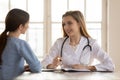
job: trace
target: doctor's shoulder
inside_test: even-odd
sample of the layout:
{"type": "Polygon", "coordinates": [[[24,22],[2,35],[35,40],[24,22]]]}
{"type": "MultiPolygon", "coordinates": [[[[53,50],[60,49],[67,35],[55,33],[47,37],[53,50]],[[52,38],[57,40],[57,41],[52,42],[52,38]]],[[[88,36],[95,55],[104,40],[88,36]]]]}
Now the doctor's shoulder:
{"type": "Polygon", "coordinates": [[[60,37],[62,38],[58,38],[55,43],[62,44],[66,38],[67,37],[60,37]]]}
{"type": "Polygon", "coordinates": [[[52,48],[56,48],[55,47],[59,49],[60,49],[63,43],[66,38],[67,37],[60,37],[62,38],[58,38],[54,43],[52,46],[52,48]]]}
{"type": "Polygon", "coordinates": [[[93,38],[88,38],[91,46],[95,45],[99,45],[97,40],[93,38]]]}
{"type": "Polygon", "coordinates": [[[93,52],[99,50],[103,50],[103,49],[100,45],[96,39],[90,38],[89,37],[90,45],[92,48],[92,50],[93,52]]]}

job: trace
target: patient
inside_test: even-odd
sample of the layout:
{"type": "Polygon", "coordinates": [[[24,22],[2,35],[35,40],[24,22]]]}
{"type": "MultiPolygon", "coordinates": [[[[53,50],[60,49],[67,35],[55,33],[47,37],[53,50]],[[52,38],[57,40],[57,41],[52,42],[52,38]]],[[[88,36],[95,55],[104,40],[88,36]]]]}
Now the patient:
{"type": "Polygon", "coordinates": [[[29,68],[32,73],[37,73],[41,71],[41,65],[39,61],[31,49],[29,45],[26,41],[19,39],[19,37],[20,35],[25,33],[28,28],[29,20],[29,14],[26,12],[22,10],[18,9],[13,9],[9,11],[6,17],[5,22],[5,29],[1,35],[0,36],[0,80],[12,80],[16,77],[23,73],[25,71],[29,70],[29,68]],[[24,67],[24,60],[26,60],[26,62],[30,65],[24,67]]]}

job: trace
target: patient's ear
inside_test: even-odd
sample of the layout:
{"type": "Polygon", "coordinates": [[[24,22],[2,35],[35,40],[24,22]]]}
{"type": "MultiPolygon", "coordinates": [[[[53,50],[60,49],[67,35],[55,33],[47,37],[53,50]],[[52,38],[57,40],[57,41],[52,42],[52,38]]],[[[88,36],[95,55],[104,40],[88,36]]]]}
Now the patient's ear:
{"type": "Polygon", "coordinates": [[[21,23],[18,28],[18,30],[22,32],[23,30],[23,25],[21,23]]]}

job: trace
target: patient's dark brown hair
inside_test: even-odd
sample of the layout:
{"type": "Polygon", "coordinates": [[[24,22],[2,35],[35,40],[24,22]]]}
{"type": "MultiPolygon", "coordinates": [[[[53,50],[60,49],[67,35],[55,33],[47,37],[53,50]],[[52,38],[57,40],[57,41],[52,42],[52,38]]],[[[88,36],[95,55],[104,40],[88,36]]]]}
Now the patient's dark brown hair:
{"type": "Polygon", "coordinates": [[[9,11],[6,17],[5,22],[5,30],[1,33],[0,38],[0,64],[2,64],[2,54],[7,43],[7,37],[8,37],[7,33],[9,32],[13,32],[17,30],[19,26],[19,25],[23,24],[21,25],[25,25],[25,22],[26,24],[29,20],[29,14],[26,12],[20,9],[13,9],[9,11]]]}

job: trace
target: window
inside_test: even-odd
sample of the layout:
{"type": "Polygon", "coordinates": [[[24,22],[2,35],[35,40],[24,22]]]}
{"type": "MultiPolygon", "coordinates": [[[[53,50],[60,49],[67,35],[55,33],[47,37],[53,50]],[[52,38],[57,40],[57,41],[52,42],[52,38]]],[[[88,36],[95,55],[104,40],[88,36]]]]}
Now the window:
{"type": "Polygon", "coordinates": [[[19,8],[29,12],[30,16],[30,21],[29,28],[25,35],[22,35],[19,37],[27,41],[30,45],[38,57],[39,57],[43,56],[42,52],[43,54],[43,23],[44,25],[43,16],[44,12],[43,9],[44,3],[43,1],[45,0],[34,0],[36,1],[32,0],[1,0],[0,6],[0,10],[3,12],[0,12],[1,17],[0,18],[0,34],[3,31],[4,27],[4,21],[5,17],[9,10],[15,8],[19,8]],[[34,4],[36,5],[33,5],[34,4]]]}
{"type": "Polygon", "coordinates": [[[30,22],[29,26],[30,26],[28,30],[25,35],[21,35],[20,39],[21,38],[27,41],[31,46],[34,51],[38,57],[43,57],[46,52],[47,54],[50,48],[56,40],[58,38],[62,37],[62,23],[61,25],[62,20],[62,16],[66,11],[71,10],[80,10],[83,14],[85,18],[87,26],[88,31],[91,36],[97,40],[100,45],[101,45],[101,37],[102,19],[102,0],[1,0],[0,3],[0,33],[3,31],[4,27],[4,20],[7,13],[10,9],[15,8],[19,8],[29,12],[30,16],[30,22]]]}

